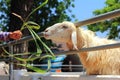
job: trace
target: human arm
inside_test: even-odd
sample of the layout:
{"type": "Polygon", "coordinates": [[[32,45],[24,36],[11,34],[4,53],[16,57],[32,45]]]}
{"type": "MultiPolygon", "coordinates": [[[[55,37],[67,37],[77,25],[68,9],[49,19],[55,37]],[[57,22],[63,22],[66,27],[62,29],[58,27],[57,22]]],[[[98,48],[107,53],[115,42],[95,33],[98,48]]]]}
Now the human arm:
{"type": "Polygon", "coordinates": [[[7,41],[11,39],[13,39],[17,40],[21,38],[22,36],[22,32],[19,30],[17,30],[13,32],[0,32],[0,40],[3,41],[7,41]]]}

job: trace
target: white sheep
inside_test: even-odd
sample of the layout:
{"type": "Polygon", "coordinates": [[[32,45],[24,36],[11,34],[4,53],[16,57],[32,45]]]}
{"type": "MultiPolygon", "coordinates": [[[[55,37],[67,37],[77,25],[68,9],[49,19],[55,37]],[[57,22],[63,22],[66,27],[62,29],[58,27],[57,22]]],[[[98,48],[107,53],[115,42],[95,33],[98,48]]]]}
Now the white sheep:
{"type": "MultiPolygon", "coordinates": [[[[96,36],[95,36],[94,32],[93,32],[89,30],[85,30],[81,28],[78,28],[78,30],[74,24],[70,22],[64,21],[65,22],[54,24],[54,25],[47,28],[43,33],[44,33],[44,37],[47,39],[52,39],[50,40],[58,42],[62,42],[66,43],[66,44],[70,51],[71,50],[75,50],[73,49],[77,50],[82,48],[86,48],[96,46],[107,44],[117,43],[117,41],[111,40],[109,40],[105,38],[100,38],[96,36]]],[[[91,74],[97,75],[95,74],[108,75],[120,75],[120,48],[117,48],[113,49],[108,49],[104,50],[94,51],[79,53],[79,56],[84,68],[85,68],[88,75],[93,75],[91,74]]]]}

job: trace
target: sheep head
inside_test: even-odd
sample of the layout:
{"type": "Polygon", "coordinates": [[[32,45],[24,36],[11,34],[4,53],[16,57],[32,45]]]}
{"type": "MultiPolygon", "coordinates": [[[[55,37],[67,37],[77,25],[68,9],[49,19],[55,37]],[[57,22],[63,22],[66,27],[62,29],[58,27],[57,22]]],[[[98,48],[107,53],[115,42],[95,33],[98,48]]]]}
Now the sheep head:
{"type": "Polygon", "coordinates": [[[73,48],[77,50],[78,50],[77,45],[77,37],[76,28],[74,24],[70,22],[65,21],[61,23],[57,23],[47,28],[43,33],[45,38],[48,39],[52,39],[50,40],[58,42],[62,42],[66,43],[69,49],[73,49],[73,48]]]}

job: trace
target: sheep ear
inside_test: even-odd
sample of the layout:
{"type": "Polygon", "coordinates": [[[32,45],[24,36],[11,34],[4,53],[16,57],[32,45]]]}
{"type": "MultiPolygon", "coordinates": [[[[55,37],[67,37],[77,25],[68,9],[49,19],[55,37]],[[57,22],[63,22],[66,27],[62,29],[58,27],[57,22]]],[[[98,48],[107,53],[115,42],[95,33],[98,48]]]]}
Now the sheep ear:
{"type": "Polygon", "coordinates": [[[73,31],[71,37],[72,42],[73,46],[73,49],[78,50],[77,45],[77,35],[76,31],[73,31]]]}

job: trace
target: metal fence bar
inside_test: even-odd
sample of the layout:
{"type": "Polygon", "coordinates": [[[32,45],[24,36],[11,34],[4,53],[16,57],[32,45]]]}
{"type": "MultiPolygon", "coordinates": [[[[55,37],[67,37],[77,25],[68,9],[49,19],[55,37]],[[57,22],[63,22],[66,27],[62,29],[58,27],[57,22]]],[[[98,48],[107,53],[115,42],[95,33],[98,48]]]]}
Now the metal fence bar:
{"type": "MultiPolygon", "coordinates": [[[[120,16],[120,9],[117,10],[103,14],[89,19],[75,23],[73,23],[77,26],[82,26],[95,23],[97,22],[101,22],[100,21],[108,19],[113,18],[120,16]]],[[[120,43],[114,43],[116,44],[112,44],[99,46],[87,48],[83,48],[77,51],[75,50],[71,51],[67,51],[63,52],[55,53],[56,57],[58,55],[65,55],[65,54],[67,55],[71,54],[75,54],[79,52],[94,51],[100,50],[107,49],[117,48],[120,47],[120,43]]],[[[32,36],[25,36],[27,37],[23,37],[22,39],[15,41],[16,40],[12,41],[11,41],[5,44],[0,44],[0,47],[5,47],[9,46],[11,54],[12,52],[13,54],[13,45],[24,42],[25,41],[29,41],[33,39],[32,36]]],[[[13,70],[12,72],[13,68],[13,64],[11,61],[10,68],[11,66],[10,71],[10,80],[13,80],[13,70]]],[[[44,36],[40,33],[37,34],[41,37],[44,36]]]]}
{"type": "Polygon", "coordinates": [[[86,48],[79,49],[78,51],[74,50],[70,51],[67,51],[55,53],[56,56],[60,55],[64,55],[67,54],[65,55],[75,54],[79,52],[84,52],[91,51],[95,51],[108,49],[119,48],[120,47],[120,43],[114,43],[116,44],[111,44],[98,46],[86,48]]]}
{"type": "Polygon", "coordinates": [[[118,17],[120,16],[120,9],[116,10],[103,14],[97,16],[89,19],[78,22],[74,23],[76,26],[77,27],[91,24],[99,22],[105,20],[113,18],[118,17]]]}
{"type": "MultiPolygon", "coordinates": [[[[120,9],[119,9],[117,10],[116,10],[103,14],[89,19],[85,20],[75,23],[73,23],[77,26],[82,26],[94,23],[99,22],[103,20],[109,19],[112,18],[119,17],[120,15],[120,9]]],[[[5,47],[9,45],[12,45],[20,43],[25,41],[29,41],[33,39],[32,36],[27,36],[25,37],[24,37],[19,40],[15,41],[15,40],[7,43],[5,44],[0,44],[0,47],[5,47]]],[[[42,37],[44,36],[40,33],[37,34],[41,37],[42,37]]]]}
{"type": "MultiPolygon", "coordinates": [[[[68,66],[75,67],[84,67],[81,65],[59,65],[62,66],[67,67],[65,66],[70,67],[68,66]]],[[[46,64],[33,64],[32,66],[42,67],[43,66],[49,66],[46,64]]]]}
{"type": "MultiPolygon", "coordinates": [[[[77,50],[66,51],[62,51],[54,53],[55,56],[64,55],[77,54],[79,52],[80,53],[81,52],[94,51],[102,50],[109,49],[119,48],[120,47],[120,43],[113,43],[115,44],[111,44],[98,46],[86,48],[84,48],[77,50]]],[[[41,56],[45,56],[45,54],[41,54],[41,56]]],[[[19,54],[21,54],[20,52],[19,54]]],[[[29,52],[28,51],[28,53],[29,53],[29,52]]]]}
{"type": "MultiPolygon", "coordinates": [[[[9,67],[10,65],[9,70],[9,80],[13,80],[13,57],[10,57],[10,60],[9,67]]],[[[9,46],[9,51],[12,55],[13,53],[13,45],[9,46]]]]}

